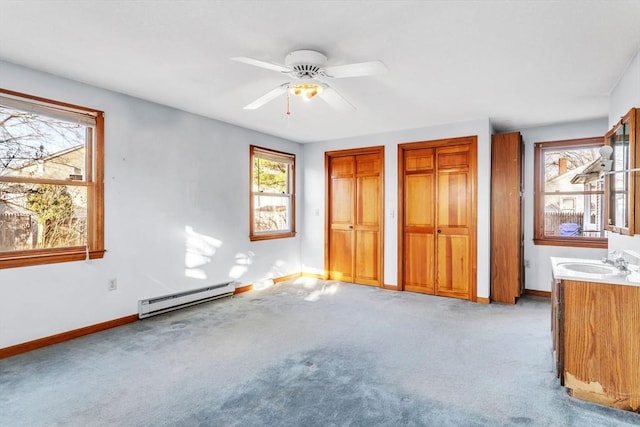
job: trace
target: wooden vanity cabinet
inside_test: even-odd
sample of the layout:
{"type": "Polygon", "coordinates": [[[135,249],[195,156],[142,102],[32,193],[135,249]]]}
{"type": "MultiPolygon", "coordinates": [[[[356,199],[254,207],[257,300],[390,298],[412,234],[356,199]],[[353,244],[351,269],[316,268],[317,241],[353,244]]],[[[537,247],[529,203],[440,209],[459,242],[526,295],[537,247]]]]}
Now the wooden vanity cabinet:
{"type": "Polygon", "coordinates": [[[561,382],[573,397],[621,409],[637,411],[640,407],[640,287],[579,281],[563,280],[554,283],[552,290],[552,323],[553,351],[556,362],[556,372],[561,382]]]}

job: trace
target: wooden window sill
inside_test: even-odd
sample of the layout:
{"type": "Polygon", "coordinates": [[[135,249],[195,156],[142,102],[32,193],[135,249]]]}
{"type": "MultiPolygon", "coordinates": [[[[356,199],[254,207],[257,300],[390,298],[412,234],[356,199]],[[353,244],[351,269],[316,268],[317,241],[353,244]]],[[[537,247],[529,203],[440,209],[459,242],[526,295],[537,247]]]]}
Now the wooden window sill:
{"type": "Polygon", "coordinates": [[[534,239],[534,244],[537,245],[560,246],[573,247],[596,248],[601,248],[605,249],[608,248],[608,239],[576,239],[546,238],[544,239],[534,239]]]}
{"type": "MultiPolygon", "coordinates": [[[[87,259],[87,254],[86,249],[79,247],[54,250],[30,251],[16,252],[0,255],[0,269],[38,265],[42,265],[65,262],[81,261],[87,259]]],[[[100,259],[104,257],[105,250],[94,250],[89,252],[89,259],[100,259]]]]}
{"type": "Polygon", "coordinates": [[[267,240],[284,238],[288,238],[295,237],[296,233],[294,232],[285,232],[287,233],[268,234],[260,235],[256,235],[250,236],[250,241],[256,241],[267,240]]]}

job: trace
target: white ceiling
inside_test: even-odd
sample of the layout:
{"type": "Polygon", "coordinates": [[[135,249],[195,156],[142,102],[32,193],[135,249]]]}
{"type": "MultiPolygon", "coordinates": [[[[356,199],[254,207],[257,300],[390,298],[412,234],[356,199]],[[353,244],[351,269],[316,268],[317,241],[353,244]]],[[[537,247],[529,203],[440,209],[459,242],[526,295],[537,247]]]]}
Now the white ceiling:
{"type": "Polygon", "coordinates": [[[311,142],[485,118],[490,118],[499,131],[608,116],[608,95],[640,46],[640,1],[591,0],[541,1],[341,1],[213,0],[207,1],[117,0],[75,1],[0,0],[0,59],[8,61],[299,142],[311,142]],[[242,55],[282,64],[287,53],[300,49],[315,49],[327,54],[329,66],[380,59],[391,70],[385,75],[331,80],[331,85],[358,108],[354,113],[337,113],[319,98],[308,102],[292,98],[292,116],[287,120],[285,95],[257,110],[242,110],[243,106],[289,79],[275,72],[232,61],[228,58],[242,55]]]}

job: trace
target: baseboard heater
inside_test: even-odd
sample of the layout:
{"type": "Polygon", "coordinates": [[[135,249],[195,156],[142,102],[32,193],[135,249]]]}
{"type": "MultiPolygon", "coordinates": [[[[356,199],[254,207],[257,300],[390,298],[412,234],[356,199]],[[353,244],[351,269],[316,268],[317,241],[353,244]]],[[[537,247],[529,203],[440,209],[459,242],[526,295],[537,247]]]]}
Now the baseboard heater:
{"type": "Polygon", "coordinates": [[[235,289],[234,281],[200,288],[143,300],[139,300],[138,306],[139,316],[140,319],[194,305],[220,298],[232,295],[235,289]]]}

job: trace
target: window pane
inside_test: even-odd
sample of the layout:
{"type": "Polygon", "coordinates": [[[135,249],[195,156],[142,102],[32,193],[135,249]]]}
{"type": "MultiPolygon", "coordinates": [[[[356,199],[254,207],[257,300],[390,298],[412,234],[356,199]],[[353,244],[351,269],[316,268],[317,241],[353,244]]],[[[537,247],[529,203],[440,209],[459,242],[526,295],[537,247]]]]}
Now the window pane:
{"type": "Polygon", "coordinates": [[[40,184],[18,184],[2,182],[0,186],[0,251],[10,251],[32,249],[55,248],[87,245],[87,189],[83,186],[71,186],[40,184]]]}
{"type": "Polygon", "coordinates": [[[0,106],[0,177],[21,177],[81,180],[85,177],[85,143],[87,136],[87,127],[81,124],[0,106]]]}
{"type": "MultiPolygon", "coordinates": [[[[550,192],[558,191],[562,192],[568,192],[585,191],[584,184],[585,179],[579,180],[574,179],[584,173],[587,168],[600,158],[598,147],[587,147],[585,148],[568,148],[548,149],[544,150],[544,169],[545,177],[543,183],[543,192],[550,192]]],[[[597,172],[593,177],[597,179],[597,172]]]]}
{"type": "MultiPolygon", "coordinates": [[[[625,170],[629,168],[630,162],[630,151],[629,147],[630,139],[628,125],[624,124],[617,130],[615,134],[610,140],[614,151],[613,156],[614,163],[613,170],[625,170]]],[[[616,180],[616,186],[619,184],[616,180]]],[[[621,174],[625,176],[627,174],[621,174]]]]}
{"type": "Polygon", "coordinates": [[[623,227],[628,227],[627,206],[627,193],[612,193],[611,200],[612,206],[615,206],[615,210],[612,209],[615,215],[615,225],[623,227]]]}
{"type": "Polygon", "coordinates": [[[289,212],[289,196],[276,196],[254,195],[254,232],[277,231],[290,231],[288,212],[289,212]]]}
{"type": "Polygon", "coordinates": [[[602,213],[604,195],[600,194],[580,194],[568,195],[546,195],[543,197],[544,203],[544,237],[554,236],[567,237],[606,237],[602,225],[602,213]]]}
{"type": "Polygon", "coordinates": [[[288,181],[289,165],[286,163],[254,157],[253,186],[253,192],[276,193],[288,193],[288,181]]]}
{"type": "MultiPolygon", "coordinates": [[[[617,173],[609,176],[612,181],[611,192],[624,192],[628,191],[629,187],[629,174],[625,173],[617,173]]],[[[621,168],[616,170],[622,170],[621,168]]]]}

